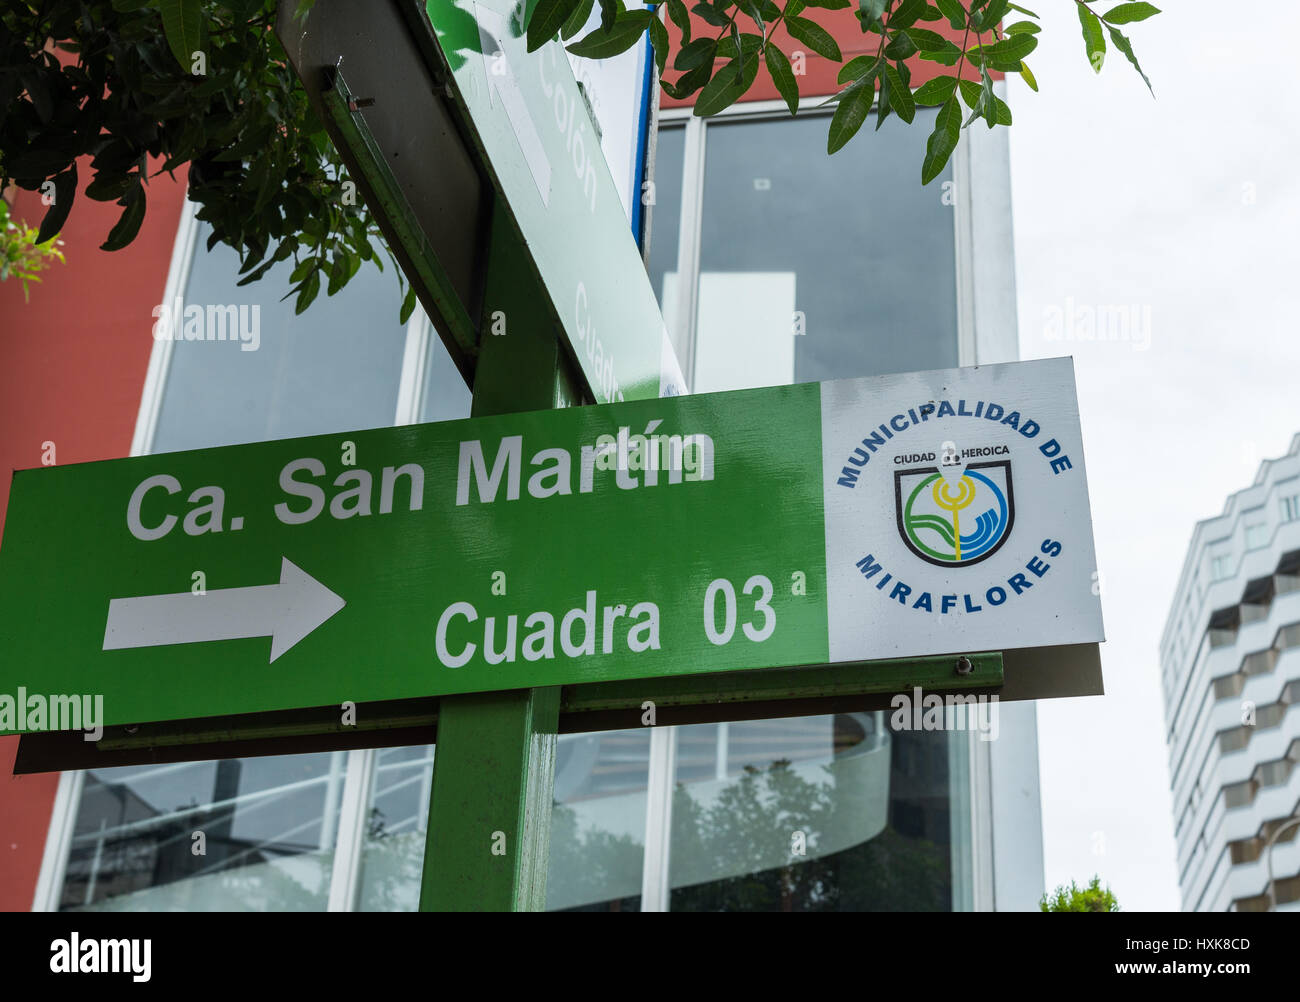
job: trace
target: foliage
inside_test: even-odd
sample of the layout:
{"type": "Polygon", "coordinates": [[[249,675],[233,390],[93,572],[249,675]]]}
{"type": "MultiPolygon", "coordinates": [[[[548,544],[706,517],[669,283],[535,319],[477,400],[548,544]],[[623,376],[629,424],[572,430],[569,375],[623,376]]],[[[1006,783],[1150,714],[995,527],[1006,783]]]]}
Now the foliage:
{"type": "MultiPolygon", "coordinates": [[[[860,130],[874,105],[877,111],[876,129],[892,114],[910,125],[920,104],[939,107],[922,166],[922,183],[927,184],[942,172],[958,142],[961,129],[982,118],[989,127],[1012,124],[1010,107],[994,94],[992,72],[1018,72],[1034,91],[1038,85],[1024,60],[1037,46],[1038,14],[1005,0],[857,0],[854,12],[863,33],[879,35],[876,51],[845,60],[835,40],[820,24],[804,15],[810,7],[833,12],[854,7],[854,0],[750,0],[700,0],[687,10],[687,0],[665,0],[668,16],[681,38],[672,69],[680,72],[672,82],[663,79],[672,38],[665,24],[644,10],[625,10],[618,0],[600,0],[602,25],[567,47],[573,54],[602,59],[626,51],[648,30],[664,92],[676,100],[695,95],[694,114],[712,116],[738,100],[756,80],[760,58],[793,116],[798,110],[799,92],[789,53],[806,50],[841,64],[837,82],[844,87],[829,100],[837,105],[829,125],[827,151],[833,155],[860,130]],[[909,58],[918,58],[955,68],[912,91],[909,58]],[[717,35],[692,37],[692,15],[717,30],[717,35]],[[946,26],[963,37],[960,45],[933,28],[946,26]],[[1024,17],[1006,25],[1013,12],[1024,17]],[[778,44],[779,29],[789,37],[778,44]]],[[[1107,50],[1104,31],[1149,84],[1120,25],[1143,21],[1160,11],[1148,2],[1124,2],[1099,15],[1088,0],[1076,0],[1090,62],[1099,73],[1107,50]]],[[[589,19],[597,0],[538,0],[527,27],[529,49],[534,51],[559,32],[567,42],[589,19]]]]}
{"type": "MultiPolygon", "coordinates": [[[[273,33],[276,0],[84,0],[80,2],[10,3],[0,14],[0,103],[6,110],[0,122],[0,180],[54,195],[36,240],[43,244],[63,226],[78,193],[77,157],[90,157],[93,177],[82,193],[92,200],[116,202],[123,210],[101,247],[115,251],[132,243],[145,217],[149,178],[189,164],[189,198],[199,204],[198,218],[212,225],[209,248],[221,241],[240,252],[242,284],[257,280],[276,262],[294,259],[291,294],[301,313],[324,287],[330,296],[344,286],[365,260],[378,260],[374,241],[387,250],[362,200],[350,197],[340,161],[273,33]]],[[[404,297],[403,321],[416,304],[413,290],[404,297]]]]}
{"type": "Polygon", "coordinates": [[[1044,895],[1040,901],[1040,911],[1045,912],[1118,912],[1120,908],[1116,898],[1108,887],[1102,889],[1099,876],[1094,876],[1086,887],[1080,888],[1072,880],[1068,888],[1063,885],[1057,887],[1051,895],[1044,895]]]}
{"type": "Polygon", "coordinates": [[[29,282],[42,282],[38,274],[56,260],[64,262],[64,254],[58,249],[62,243],[55,235],[38,242],[38,231],[12,218],[9,204],[0,197],[0,282],[16,275],[22,283],[25,299],[29,299],[29,282]]]}
{"type": "MultiPolygon", "coordinates": [[[[81,194],[122,208],[102,247],[113,251],[131,244],[145,219],[149,178],[189,164],[189,195],[212,230],[208,248],[222,242],[239,251],[243,285],[261,278],[276,262],[294,260],[290,290],[301,313],[322,291],[337,293],[367,259],[380,264],[376,244],[394,260],[299,84],[273,31],[277,0],[15,0],[0,10],[0,180],[53,196],[33,242],[46,246],[63,226],[78,194],[78,157],[89,157],[93,175],[81,194]]],[[[1037,89],[1025,60],[1037,44],[1037,14],[1007,0],[704,0],[666,0],[668,19],[681,37],[671,81],[664,79],[672,36],[657,12],[625,9],[619,0],[531,0],[528,45],[534,50],[556,34],[572,40],[600,2],[602,26],[567,47],[579,55],[603,59],[626,50],[648,31],[665,92],[676,99],[695,95],[695,114],[714,115],[741,97],[757,78],[760,58],[793,115],[799,98],[791,45],[842,63],[827,147],[832,154],[857,134],[875,106],[878,127],[890,114],[911,123],[920,104],[939,107],[922,167],[923,184],[943,171],[962,129],[981,117],[991,127],[1012,122],[1009,107],[992,92],[992,72],[1018,72],[1037,89]],[[844,60],[836,41],[806,12],[849,10],[866,33],[879,36],[875,53],[844,60]],[[908,59],[915,56],[953,69],[912,92],[908,59]],[[717,32],[692,38],[692,13],[717,32]]],[[[1123,27],[1159,13],[1150,3],[1123,2],[1099,14],[1092,0],[1076,0],[1089,60],[1100,71],[1109,41],[1141,72],[1123,27]]],[[[402,322],[416,306],[413,287],[403,297],[402,322]]],[[[299,16],[313,0],[295,0],[299,16]]]]}

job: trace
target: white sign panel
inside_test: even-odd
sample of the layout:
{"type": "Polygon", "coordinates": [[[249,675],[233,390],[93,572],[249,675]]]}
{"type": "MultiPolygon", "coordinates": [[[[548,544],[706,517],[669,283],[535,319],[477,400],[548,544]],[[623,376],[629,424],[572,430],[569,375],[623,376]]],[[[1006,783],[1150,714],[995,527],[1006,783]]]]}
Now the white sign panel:
{"type": "Polygon", "coordinates": [[[821,396],[830,661],[854,660],[867,650],[876,658],[1101,642],[1104,638],[1085,467],[1071,358],[1036,361],[824,383],[821,396]]]}

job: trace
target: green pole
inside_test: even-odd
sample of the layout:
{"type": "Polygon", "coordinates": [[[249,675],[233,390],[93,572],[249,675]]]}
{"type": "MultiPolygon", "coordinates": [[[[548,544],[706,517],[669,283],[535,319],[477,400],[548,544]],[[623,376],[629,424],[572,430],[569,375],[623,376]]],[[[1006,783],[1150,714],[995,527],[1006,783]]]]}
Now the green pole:
{"type": "MultiPolygon", "coordinates": [[[[553,687],[447,697],[440,700],[420,903],[421,911],[523,911],[544,910],[560,690],[553,687]]],[[[578,402],[567,364],[519,245],[499,203],[494,210],[472,406],[473,416],[551,408],[578,402]]]]}

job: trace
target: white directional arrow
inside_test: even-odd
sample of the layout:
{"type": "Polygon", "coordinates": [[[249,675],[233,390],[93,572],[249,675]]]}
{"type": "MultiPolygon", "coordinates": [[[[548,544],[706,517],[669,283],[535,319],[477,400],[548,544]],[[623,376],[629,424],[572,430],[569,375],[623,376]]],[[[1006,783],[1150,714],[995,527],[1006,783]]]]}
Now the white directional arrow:
{"type": "Polygon", "coordinates": [[[271,636],[271,663],[344,607],[346,601],[287,559],[283,557],[279,584],[214,590],[200,595],[192,592],[110,599],[103,649],[110,650],[271,636]]]}
{"type": "Polygon", "coordinates": [[[549,207],[551,180],[551,167],[542,138],[528,108],[527,102],[501,44],[501,40],[507,37],[507,21],[505,16],[481,4],[473,4],[478,25],[487,81],[489,103],[493,103],[494,94],[501,104],[521,149],[544,206],[549,207]]]}

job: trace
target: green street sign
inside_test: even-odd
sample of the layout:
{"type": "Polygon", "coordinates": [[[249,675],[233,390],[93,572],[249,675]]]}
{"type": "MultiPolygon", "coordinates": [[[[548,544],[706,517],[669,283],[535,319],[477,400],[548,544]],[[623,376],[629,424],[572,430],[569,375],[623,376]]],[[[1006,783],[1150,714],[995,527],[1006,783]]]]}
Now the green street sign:
{"type": "MultiPolygon", "coordinates": [[[[427,12],[452,84],[452,97],[464,112],[473,149],[515,222],[572,351],[598,403],[671,396],[686,392],[682,374],[590,115],[563,48],[554,41],[528,54],[522,21],[522,5],[508,0],[428,0],[427,12]]],[[[494,320],[509,327],[510,317],[493,318],[489,302],[483,337],[490,335],[494,320]]]]}
{"type": "Polygon", "coordinates": [[[51,711],[59,697],[101,697],[103,726],[429,696],[988,650],[1098,643],[1102,638],[1085,473],[1070,359],[1043,361],[479,418],[16,472],[0,559],[0,733],[62,728],[51,711]]]}

